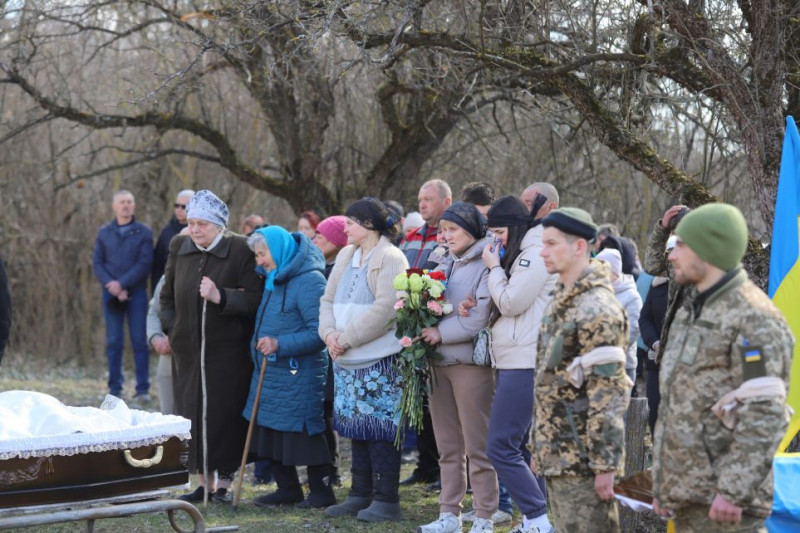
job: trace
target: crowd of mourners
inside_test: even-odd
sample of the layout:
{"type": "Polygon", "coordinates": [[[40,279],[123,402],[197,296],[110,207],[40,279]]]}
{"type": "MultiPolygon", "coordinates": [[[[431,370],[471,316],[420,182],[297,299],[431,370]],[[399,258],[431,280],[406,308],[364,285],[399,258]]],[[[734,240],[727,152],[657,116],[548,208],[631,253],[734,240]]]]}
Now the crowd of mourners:
{"type": "Polygon", "coordinates": [[[99,231],[92,261],[103,288],[110,394],[122,396],[123,321],[128,318],[136,368],[135,402],[149,403],[149,347],[160,355],[156,374],[162,411],[192,420],[188,469],[196,475],[196,488],[181,499],[227,503],[252,421],[247,462],[256,462],[256,479],[275,479],[277,490],[254,498],[256,506],[322,508],[330,517],[353,516],[368,523],[401,520],[400,485],[422,483],[439,492],[439,516],[417,528],[418,533],[460,532],[468,521],[471,533],[492,532],[496,524],[512,523],[514,503],[522,516],[512,533],[620,531],[614,486],[622,478],[626,415],[631,396],[646,395],[653,441],[653,507],[657,514],[674,519],[678,531],[762,531],[772,502],[770,461],[787,425],[786,393],[793,341],[785,320],[740,267],[748,242],[747,224],[738,209],[727,204],[669,208],[655,225],[641,264],[637,247],[612,224],[597,225],[585,209],[560,206],[558,190],[550,183],[533,183],[518,195],[497,196],[488,183],[469,183],[455,202],[447,182],[432,179],[419,188],[418,211],[406,213],[398,203],[365,196],[349,205],[343,214],[321,219],[312,211],[303,212],[293,232],[253,215],[243,218],[238,233],[231,231],[228,206],[210,190],[179,192],[173,216],[152,247],[151,229],[135,220],[133,194],[120,190],[113,197],[114,220],[99,231]],[[423,427],[416,435],[417,465],[410,477],[400,480],[403,451],[395,445],[404,382],[395,362],[402,347],[395,334],[395,277],[411,267],[445,274],[445,299],[454,309],[413,339],[438,347],[435,376],[425,393],[423,427]],[[351,439],[351,485],[345,500],[337,502],[333,488],[340,483],[337,438],[351,439]],[[489,365],[475,359],[475,337],[489,335],[489,365]],[[307,494],[296,467],[307,466],[307,494]],[[471,493],[471,510],[463,508],[466,494],[471,493]],[[148,307],[147,278],[154,289],[148,307]]]}

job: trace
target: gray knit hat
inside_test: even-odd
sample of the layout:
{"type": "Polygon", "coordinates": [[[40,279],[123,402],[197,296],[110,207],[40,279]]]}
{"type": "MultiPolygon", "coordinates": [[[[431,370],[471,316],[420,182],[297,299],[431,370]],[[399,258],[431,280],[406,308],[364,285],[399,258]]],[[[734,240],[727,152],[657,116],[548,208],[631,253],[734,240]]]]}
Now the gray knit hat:
{"type": "Polygon", "coordinates": [[[212,192],[208,190],[200,190],[192,197],[187,206],[187,218],[204,220],[220,226],[227,226],[229,218],[229,211],[227,205],[218,197],[212,192]]]}

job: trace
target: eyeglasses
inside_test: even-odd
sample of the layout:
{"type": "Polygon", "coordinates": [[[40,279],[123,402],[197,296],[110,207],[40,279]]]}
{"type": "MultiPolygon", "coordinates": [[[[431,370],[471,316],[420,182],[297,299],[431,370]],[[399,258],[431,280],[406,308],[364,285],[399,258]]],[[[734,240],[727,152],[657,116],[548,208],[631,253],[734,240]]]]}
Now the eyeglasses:
{"type": "Polygon", "coordinates": [[[187,206],[187,204],[174,203],[174,208],[180,208],[185,210],[187,206]]]}

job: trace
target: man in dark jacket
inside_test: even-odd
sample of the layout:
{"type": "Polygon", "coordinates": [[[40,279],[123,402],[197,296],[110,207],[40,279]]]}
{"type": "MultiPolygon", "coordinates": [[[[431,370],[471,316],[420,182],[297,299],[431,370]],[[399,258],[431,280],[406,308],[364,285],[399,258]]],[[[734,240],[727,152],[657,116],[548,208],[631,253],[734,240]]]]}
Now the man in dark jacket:
{"type": "Polygon", "coordinates": [[[121,190],[114,194],[112,204],[115,219],[99,229],[93,253],[93,267],[95,275],[103,287],[103,307],[106,326],[106,335],[109,376],[108,383],[110,394],[121,397],[123,384],[122,359],[124,340],[124,321],[127,314],[135,362],[137,383],[135,399],[144,402],[149,402],[149,352],[146,335],[146,318],[148,307],[147,288],[147,277],[151,270],[153,257],[152,232],[148,226],[134,220],[135,202],[132,192],[121,190]]]}
{"type": "Polygon", "coordinates": [[[0,259],[0,362],[2,360],[9,334],[11,323],[11,303],[9,286],[4,265],[2,259],[0,259]]]}
{"type": "Polygon", "coordinates": [[[645,363],[646,371],[646,396],[648,401],[649,411],[648,422],[653,436],[660,402],[659,379],[660,364],[656,360],[656,355],[659,350],[661,334],[668,304],[669,278],[658,276],[653,279],[639,317],[640,335],[648,349],[648,356],[645,363]]]}
{"type": "MultiPolygon", "coordinates": [[[[422,185],[418,195],[419,211],[425,222],[423,226],[406,234],[401,243],[400,247],[412,268],[425,268],[430,254],[438,245],[438,226],[442,213],[452,204],[452,192],[448,184],[442,180],[436,179],[427,182],[422,185]]],[[[418,460],[416,468],[410,476],[401,481],[400,485],[408,485],[416,483],[437,483],[439,476],[438,453],[431,419],[426,397],[424,404],[423,428],[417,439],[418,460]]]]}
{"type": "Polygon", "coordinates": [[[178,193],[173,206],[174,210],[173,216],[161,231],[155,245],[153,252],[153,260],[151,272],[151,288],[154,289],[164,272],[169,252],[169,244],[172,238],[187,226],[186,208],[188,203],[194,194],[194,190],[186,189],[178,193]]]}

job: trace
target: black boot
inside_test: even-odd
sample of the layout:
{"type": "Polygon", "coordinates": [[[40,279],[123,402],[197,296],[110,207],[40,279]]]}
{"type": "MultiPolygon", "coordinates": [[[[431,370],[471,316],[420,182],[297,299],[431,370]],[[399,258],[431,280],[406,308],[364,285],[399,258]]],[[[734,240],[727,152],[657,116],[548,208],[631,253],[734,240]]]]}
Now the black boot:
{"type": "Polygon", "coordinates": [[[290,505],[299,503],[304,500],[303,492],[299,482],[296,467],[291,465],[283,465],[275,462],[271,462],[270,467],[277,484],[278,488],[275,492],[254,498],[255,505],[266,507],[274,507],[282,505],[290,505]]]}
{"type": "Polygon", "coordinates": [[[294,506],[298,509],[321,508],[336,504],[336,499],[333,491],[329,474],[331,470],[330,465],[322,465],[320,466],[310,466],[307,468],[308,474],[308,480],[310,491],[306,499],[302,502],[294,506]]]}
{"type": "Polygon", "coordinates": [[[326,509],[326,514],[331,517],[346,516],[356,516],[360,510],[367,508],[372,503],[373,481],[372,474],[367,470],[352,469],[352,483],[350,492],[345,501],[340,504],[331,506],[326,509]]]}
{"type": "Polygon", "coordinates": [[[357,517],[360,520],[372,522],[395,521],[400,521],[402,517],[399,502],[399,473],[377,473],[373,475],[374,494],[373,500],[370,506],[358,512],[357,517]]]}

